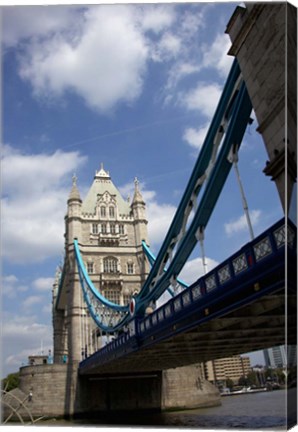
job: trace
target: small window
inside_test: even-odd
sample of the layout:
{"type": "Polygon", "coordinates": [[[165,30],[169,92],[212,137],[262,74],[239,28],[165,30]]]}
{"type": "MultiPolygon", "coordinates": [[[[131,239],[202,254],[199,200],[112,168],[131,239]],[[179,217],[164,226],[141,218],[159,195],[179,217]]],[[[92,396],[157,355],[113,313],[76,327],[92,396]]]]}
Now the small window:
{"type": "Polygon", "coordinates": [[[127,273],[129,274],[133,274],[134,272],[134,267],[133,263],[127,263],[127,273]]]}
{"type": "Polygon", "coordinates": [[[102,207],[101,205],[100,210],[101,217],[106,217],[106,209],[103,205],[102,207]]]}
{"type": "Polygon", "coordinates": [[[87,272],[90,274],[94,272],[94,263],[92,262],[88,262],[87,265],[87,272]]]}
{"type": "Polygon", "coordinates": [[[110,301],[114,303],[120,304],[120,292],[117,290],[109,289],[104,291],[104,296],[110,301]]]}
{"type": "Polygon", "coordinates": [[[92,233],[94,234],[98,234],[98,225],[96,224],[92,224],[92,233]]]}
{"type": "Polygon", "coordinates": [[[117,259],[112,257],[108,257],[110,258],[106,258],[103,260],[104,270],[105,273],[117,273],[117,259]]]}
{"type": "Polygon", "coordinates": [[[101,224],[101,233],[106,234],[107,232],[107,228],[106,224],[101,224]]]}
{"type": "Polygon", "coordinates": [[[125,225],[121,224],[119,226],[119,234],[124,234],[124,226],[125,225]]]}
{"type": "Polygon", "coordinates": [[[110,224],[110,232],[111,234],[115,234],[116,232],[115,224],[110,224]]]}
{"type": "Polygon", "coordinates": [[[131,295],[124,294],[123,297],[123,305],[128,305],[130,303],[131,299],[131,295]]]}
{"type": "Polygon", "coordinates": [[[109,216],[113,218],[115,217],[115,211],[114,207],[109,207],[109,216]]]}

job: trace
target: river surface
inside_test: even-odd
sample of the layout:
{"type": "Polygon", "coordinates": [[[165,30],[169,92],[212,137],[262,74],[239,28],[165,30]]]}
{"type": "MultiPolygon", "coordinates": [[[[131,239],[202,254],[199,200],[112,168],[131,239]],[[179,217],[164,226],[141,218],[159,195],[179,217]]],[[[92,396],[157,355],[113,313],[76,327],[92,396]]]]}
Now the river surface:
{"type": "Polygon", "coordinates": [[[138,427],[147,426],[151,428],[161,427],[172,428],[221,429],[263,429],[286,430],[286,393],[283,389],[278,391],[222,397],[222,405],[211,408],[205,408],[190,410],[166,412],[155,414],[141,414],[111,415],[110,417],[102,416],[95,420],[74,420],[70,421],[60,420],[50,420],[38,422],[38,425],[55,426],[81,426],[114,427],[127,426],[138,427]]]}

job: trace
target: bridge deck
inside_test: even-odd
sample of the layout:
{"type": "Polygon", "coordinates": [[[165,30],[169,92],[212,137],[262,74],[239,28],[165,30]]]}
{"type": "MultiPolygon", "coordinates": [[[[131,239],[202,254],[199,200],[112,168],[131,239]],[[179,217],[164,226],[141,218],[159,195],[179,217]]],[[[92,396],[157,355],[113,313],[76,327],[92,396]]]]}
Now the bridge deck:
{"type": "Polygon", "coordinates": [[[284,344],[286,330],[288,335],[288,343],[295,343],[296,287],[296,231],[290,228],[286,237],[284,221],[280,221],[253,241],[174,298],[145,318],[134,321],[134,328],[132,334],[123,334],[105,347],[80,363],[80,374],[86,375],[94,374],[98,375],[116,373],[153,371],[166,369],[233,355],[274,346],[284,344]],[[288,263],[292,269],[285,278],[286,250],[288,263]],[[285,238],[288,238],[288,246],[285,250],[285,238]],[[287,279],[287,292],[284,286],[287,279]]]}

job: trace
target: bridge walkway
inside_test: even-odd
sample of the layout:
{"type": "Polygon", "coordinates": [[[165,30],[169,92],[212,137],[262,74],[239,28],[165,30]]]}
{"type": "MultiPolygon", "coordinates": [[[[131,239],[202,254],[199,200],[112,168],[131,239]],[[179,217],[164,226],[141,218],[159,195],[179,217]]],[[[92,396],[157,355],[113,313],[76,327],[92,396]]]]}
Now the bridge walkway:
{"type": "Polygon", "coordinates": [[[129,333],[124,333],[109,344],[80,363],[79,371],[80,375],[91,375],[118,374],[160,370],[192,364],[283,344],[287,329],[290,343],[292,334],[294,344],[295,334],[296,294],[295,290],[296,278],[296,231],[294,226],[289,225],[286,233],[284,218],[255,239],[181,293],[145,318],[132,321],[129,333]],[[291,271],[285,279],[286,254],[291,271]],[[287,297],[288,316],[286,321],[285,310],[286,293],[287,297]]]}

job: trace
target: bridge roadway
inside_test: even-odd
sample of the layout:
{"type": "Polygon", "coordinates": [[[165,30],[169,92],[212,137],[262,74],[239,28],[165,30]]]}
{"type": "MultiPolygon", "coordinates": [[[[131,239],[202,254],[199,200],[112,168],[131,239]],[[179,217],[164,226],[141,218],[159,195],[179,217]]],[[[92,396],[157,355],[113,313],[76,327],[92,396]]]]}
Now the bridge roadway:
{"type": "Polygon", "coordinates": [[[289,223],[287,230],[282,219],[199,280],[145,318],[133,320],[128,331],[80,363],[79,368],[79,375],[98,376],[118,375],[155,371],[188,365],[283,344],[286,336],[289,344],[296,344],[295,316],[296,310],[296,283],[297,277],[296,258],[296,227],[289,223]],[[287,275],[284,268],[288,268],[287,275]]]}

